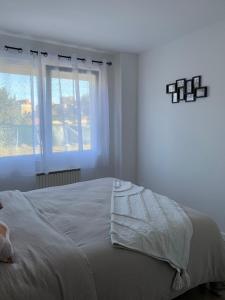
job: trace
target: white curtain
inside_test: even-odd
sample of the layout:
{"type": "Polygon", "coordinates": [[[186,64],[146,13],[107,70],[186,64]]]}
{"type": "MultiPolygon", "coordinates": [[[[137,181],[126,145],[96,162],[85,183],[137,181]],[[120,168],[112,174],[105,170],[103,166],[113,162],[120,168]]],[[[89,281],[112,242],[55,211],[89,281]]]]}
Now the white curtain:
{"type": "Polygon", "coordinates": [[[1,52],[0,57],[0,179],[5,177],[33,175],[37,173],[76,168],[94,168],[107,165],[109,160],[109,109],[108,96],[107,67],[106,63],[101,64],[92,64],[90,60],[84,62],[78,62],[75,55],[70,60],[56,56],[46,56],[27,53],[9,53],[1,52]]]}

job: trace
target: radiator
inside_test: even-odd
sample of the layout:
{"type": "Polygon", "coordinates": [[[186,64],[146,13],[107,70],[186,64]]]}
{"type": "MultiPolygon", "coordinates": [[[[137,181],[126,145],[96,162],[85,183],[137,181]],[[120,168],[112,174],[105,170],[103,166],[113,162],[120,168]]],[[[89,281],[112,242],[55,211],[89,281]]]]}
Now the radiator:
{"type": "Polygon", "coordinates": [[[80,169],[73,169],[71,170],[56,171],[54,172],[36,174],[36,184],[37,188],[43,188],[47,187],[64,185],[78,182],[79,180],[80,182],[80,169]]]}

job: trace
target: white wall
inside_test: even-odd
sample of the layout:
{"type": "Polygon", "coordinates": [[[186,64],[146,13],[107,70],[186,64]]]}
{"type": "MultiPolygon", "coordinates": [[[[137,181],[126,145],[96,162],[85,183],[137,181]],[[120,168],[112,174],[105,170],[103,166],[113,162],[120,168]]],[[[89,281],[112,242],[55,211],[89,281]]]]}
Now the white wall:
{"type": "Polygon", "coordinates": [[[116,70],[115,75],[115,89],[116,93],[115,100],[115,127],[116,125],[115,134],[115,176],[122,179],[127,180],[136,181],[136,175],[137,143],[137,83],[138,79],[137,75],[138,65],[137,55],[135,54],[119,53],[115,58],[115,66],[116,70]]]}
{"type": "MultiPolygon", "coordinates": [[[[91,169],[81,170],[82,180],[86,180],[96,178],[108,176],[115,176],[127,179],[135,180],[136,171],[135,167],[136,159],[136,111],[137,89],[137,55],[133,55],[124,53],[107,53],[99,51],[89,51],[82,49],[71,48],[61,45],[50,44],[11,36],[0,35],[0,49],[5,45],[19,47],[29,50],[29,49],[46,51],[53,54],[57,54],[70,55],[75,53],[80,57],[89,57],[98,60],[106,59],[114,64],[108,68],[109,88],[110,127],[110,163],[108,167],[103,169],[91,169]],[[131,119],[128,117],[131,113],[131,119]]],[[[0,181],[0,190],[12,189],[29,190],[35,188],[35,177],[20,177],[15,176],[12,178],[6,178],[0,181]]],[[[1,168],[1,159],[0,166],[1,168]]]]}
{"type": "Polygon", "coordinates": [[[139,84],[138,107],[138,182],[149,187],[154,191],[164,194],[186,205],[200,210],[208,214],[216,220],[221,229],[225,231],[225,34],[225,23],[220,23],[187,36],[168,45],[140,55],[139,60],[139,84]],[[180,78],[190,78],[196,75],[202,75],[204,85],[209,86],[209,97],[198,100],[194,103],[187,103],[171,104],[171,97],[165,93],[166,85],[180,78]]]}
{"type": "Polygon", "coordinates": [[[122,153],[122,161],[123,165],[122,172],[122,179],[129,180],[135,182],[136,180],[136,171],[137,149],[137,83],[138,77],[137,66],[138,68],[137,60],[137,56],[133,54],[121,54],[122,76],[122,137],[122,146],[123,144],[122,153]]]}

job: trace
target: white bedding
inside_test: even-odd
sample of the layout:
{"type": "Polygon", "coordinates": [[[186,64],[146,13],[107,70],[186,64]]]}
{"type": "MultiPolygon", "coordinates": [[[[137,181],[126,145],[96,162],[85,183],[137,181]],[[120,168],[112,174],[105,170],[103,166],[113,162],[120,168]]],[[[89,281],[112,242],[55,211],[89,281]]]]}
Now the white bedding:
{"type": "Polygon", "coordinates": [[[113,188],[111,208],[111,239],[113,245],[118,245],[144,253],[160,260],[167,261],[172,267],[176,269],[177,273],[174,279],[173,286],[174,290],[180,290],[185,286],[190,287],[190,279],[187,270],[189,260],[190,244],[193,232],[192,224],[190,219],[178,203],[164,196],[154,194],[152,191],[125,181],[115,180],[113,188]]]}
{"type": "MultiPolygon", "coordinates": [[[[104,300],[165,300],[172,299],[185,292],[188,288],[177,291],[171,288],[176,272],[168,263],[135,251],[112,247],[110,236],[110,210],[113,178],[104,178],[70,185],[39,190],[24,193],[18,192],[0,192],[0,198],[4,208],[0,210],[0,219],[9,226],[15,255],[15,264],[0,264],[0,300],[22,300],[26,299],[39,300],[89,300],[93,299],[104,300]]],[[[193,234],[191,242],[188,270],[191,280],[191,288],[204,283],[221,281],[225,281],[225,249],[217,226],[211,219],[197,211],[188,208],[184,208],[193,225],[193,234]]]]}

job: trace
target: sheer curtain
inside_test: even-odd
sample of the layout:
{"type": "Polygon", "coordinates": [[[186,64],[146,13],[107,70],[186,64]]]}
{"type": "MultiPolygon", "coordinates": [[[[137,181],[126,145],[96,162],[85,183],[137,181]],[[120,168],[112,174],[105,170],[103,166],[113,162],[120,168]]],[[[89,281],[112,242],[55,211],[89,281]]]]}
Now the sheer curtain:
{"type": "Polygon", "coordinates": [[[70,60],[56,56],[46,56],[27,53],[9,53],[1,52],[0,57],[0,179],[5,177],[33,175],[37,173],[74,168],[95,168],[109,164],[109,114],[107,68],[106,63],[100,64],[93,64],[89,61],[78,63],[75,55],[70,60]]]}

